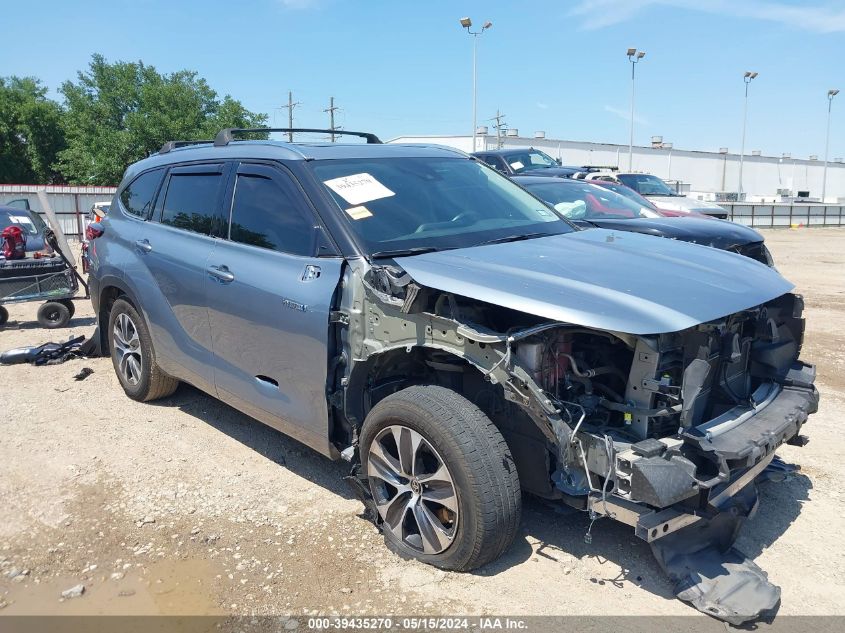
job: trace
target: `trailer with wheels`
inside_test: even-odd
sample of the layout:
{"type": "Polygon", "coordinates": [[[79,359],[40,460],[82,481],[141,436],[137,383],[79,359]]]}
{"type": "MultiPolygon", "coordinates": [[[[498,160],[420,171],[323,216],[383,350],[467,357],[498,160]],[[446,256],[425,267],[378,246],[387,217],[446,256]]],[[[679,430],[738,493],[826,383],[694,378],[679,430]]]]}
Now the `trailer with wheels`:
{"type": "Polygon", "coordinates": [[[73,300],[78,293],[81,284],[85,290],[85,298],[89,298],[87,285],[59,248],[54,233],[48,229],[46,239],[54,247],[57,257],[39,258],[28,257],[21,259],[0,261],[0,328],[8,321],[9,313],[3,304],[44,301],[37,311],[37,322],[44,328],[52,329],[64,327],[74,315],[75,309],[73,300]]]}

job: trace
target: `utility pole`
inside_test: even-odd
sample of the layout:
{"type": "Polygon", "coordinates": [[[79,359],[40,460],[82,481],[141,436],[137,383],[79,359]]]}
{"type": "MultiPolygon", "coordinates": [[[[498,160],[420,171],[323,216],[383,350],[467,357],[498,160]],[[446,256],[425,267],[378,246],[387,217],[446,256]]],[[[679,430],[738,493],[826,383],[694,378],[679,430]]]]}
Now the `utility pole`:
{"type": "MultiPolygon", "coordinates": [[[[294,108],[300,104],[300,102],[293,102],[292,91],[289,91],[289,97],[288,104],[280,107],[288,109],[288,128],[291,129],[293,128],[293,114],[294,108]]],[[[293,142],[294,140],[293,132],[288,132],[288,138],[289,142],[293,142]]]]}
{"type": "Polygon", "coordinates": [[[828,163],[829,145],[830,131],[831,113],[832,99],[839,93],[839,89],[832,89],[827,92],[828,103],[828,110],[826,134],[823,179],[821,200],[824,204],[826,195],[826,187],[828,163]]]}
{"type": "Polygon", "coordinates": [[[635,67],[637,63],[643,59],[646,53],[635,48],[628,48],[626,53],[631,65],[631,104],[630,127],[629,157],[628,166],[628,171],[633,171],[633,150],[634,132],[635,78],[635,67]]]}
{"type": "Polygon", "coordinates": [[[497,149],[501,149],[503,145],[502,140],[502,131],[506,129],[506,125],[503,120],[506,115],[502,114],[497,108],[497,115],[489,120],[495,121],[494,127],[496,130],[497,146],[496,144],[497,149]]]}
{"type": "Polygon", "coordinates": [[[322,111],[329,113],[330,121],[331,138],[331,142],[334,143],[336,139],[336,134],[335,136],[334,131],[341,128],[335,126],[335,116],[334,118],[335,111],[340,109],[334,105],[334,97],[330,97],[330,107],[322,111]]]}
{"type": "Polygon", "coordinates": [[[748,99],[748,91],[750,82],[758,76],[758,72],[746,71],[744,74],[743,79],[745,86],[743,113],[742,140],[741,145],[738,184],[738,201],[743,201],[743,176],[744,154],[747,121],[748,99]]]}
{"type": "Polygon", "coordinates": [[[468,16],[460,19],[460,25],[466,29],[467,33],[473,37],[472,97],[472,116],[473,120],[472,139],[472,152],[477,151],[477,54],[477,44],[478,36],[482,35],[486,30],[492,27],[492,22],[488,20],[484,23],[479,31],[471,31],[472,21],[468,16]]]}

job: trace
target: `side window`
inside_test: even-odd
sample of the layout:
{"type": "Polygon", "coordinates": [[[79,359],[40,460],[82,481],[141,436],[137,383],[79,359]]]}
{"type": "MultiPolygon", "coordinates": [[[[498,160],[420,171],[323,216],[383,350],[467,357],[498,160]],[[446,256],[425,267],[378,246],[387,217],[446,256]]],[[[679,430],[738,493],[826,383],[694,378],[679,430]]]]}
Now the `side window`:
{"type": "Polygon", "coordinates": [[[309,210],[298,203],[289,189],[273,179],[253,174],[238,174],[232,204],[230,231],[231,241],[296,255],[308,256],[314,254],[315,222],[309,210]]]}
{"type": "Polygon", "coordinates": [[[216,172],[212,173],[207,172],[193,173],[176,172],[171,173],[162,209],[161,223],[182,229],[206,235],[219,235],[221,220],[218,209],[220,187],[223,179],[221,174],[216,172]]]}
{"type": "Polygon", "coordinates": [[[123,190],[120,194],[120,199],[125,210],[130,214],[139,217],[146,218],[151,210],[163,173],[163,169],[157,169],[143,174],[138,177],[127,186],[123,190]]]}

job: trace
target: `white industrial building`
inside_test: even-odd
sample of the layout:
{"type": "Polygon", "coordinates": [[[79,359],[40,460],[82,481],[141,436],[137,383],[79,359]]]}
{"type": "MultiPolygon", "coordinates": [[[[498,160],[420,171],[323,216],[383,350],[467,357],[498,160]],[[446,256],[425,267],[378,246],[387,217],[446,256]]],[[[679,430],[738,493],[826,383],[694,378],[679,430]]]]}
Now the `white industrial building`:
{"type": "MultiPolygon", "coordinates": [[[[660,142],[660,137],[655,137],[653,145],[648,147],[638,146],[633,147],[633,171],[651,173],[665,180],[678,182],[680,191],[705,199],[735,199],[738,188],[740,157],[737,153],[682,150],[660,142]]],[[[803,159],[785,155],[781,157],[764,156],[752,150],[744,156],[743,177],[743,189],[746,201],[761,202],[777,202],[798,196],[821,202],[824,161],[814,157],[803,159]]],[[[511,129],[500,140],[503,147],[535,147],[556,158],[560,158],[563,165],[576,166],[592,165],[619,168],[623,171],[628,171],[629,147],[625,145],[549,139],[540,131],[532,137],[519,136],[518,130],[511,129]]],[[[825,202],[837,204],[845,201],[845,164],[842,158],[836,158],[828,162],[825,202]]],[[[449,146],[468,152],[472,152],[472,136],[400,136],[388,142],[397,143],[431,143],[449,146]]],[[[477,151],[497,148],[496,135],[484,134],[476,137],[477,151]]]]}

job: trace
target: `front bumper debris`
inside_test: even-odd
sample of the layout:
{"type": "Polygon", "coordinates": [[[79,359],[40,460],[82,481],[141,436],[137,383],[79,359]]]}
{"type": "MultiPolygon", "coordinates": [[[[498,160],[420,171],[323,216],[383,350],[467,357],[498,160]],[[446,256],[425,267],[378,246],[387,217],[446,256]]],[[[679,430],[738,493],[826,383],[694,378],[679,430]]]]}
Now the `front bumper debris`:
{"type": "MultiPolygon", "coordinates": [[[[684,433],[683,442],[711,458],[719,466],[719,474],[706,481],[696,480],[693,494],[680,493],[681,486],[693,478],[686,463],[677,459],[678,440],[664,440],[668,446],[661,450],[648,445],[638,453],[621,453],[629,472],[627,496],[590,494],[586,506],[593,516],[608,516],[633,527],[636,535],[649,543],[656,558],[673,583],[676,597],[690,603],[702,612],[735,625],[773,615],[780,603],[780,588],[769,582],[766,573],[733,546],[739,531],[747,518],[753,516],[758,506],[757,480],[781,480],[796,469],[775,459],[775,450],[784,443],[802,444],[799,432],[810,414],[817,410],[819,395],[813,384],[797,380],[778,389],[765,405],[739,421],[730,421],[713,432],[684,433]],[[680,499],[665,508],[662,500],[680,499]],[[639,461],[648,467],[638,468],[639,461]]],[[[815,375],[813,368],[807,368],[806,375],[815,375]]]]}

